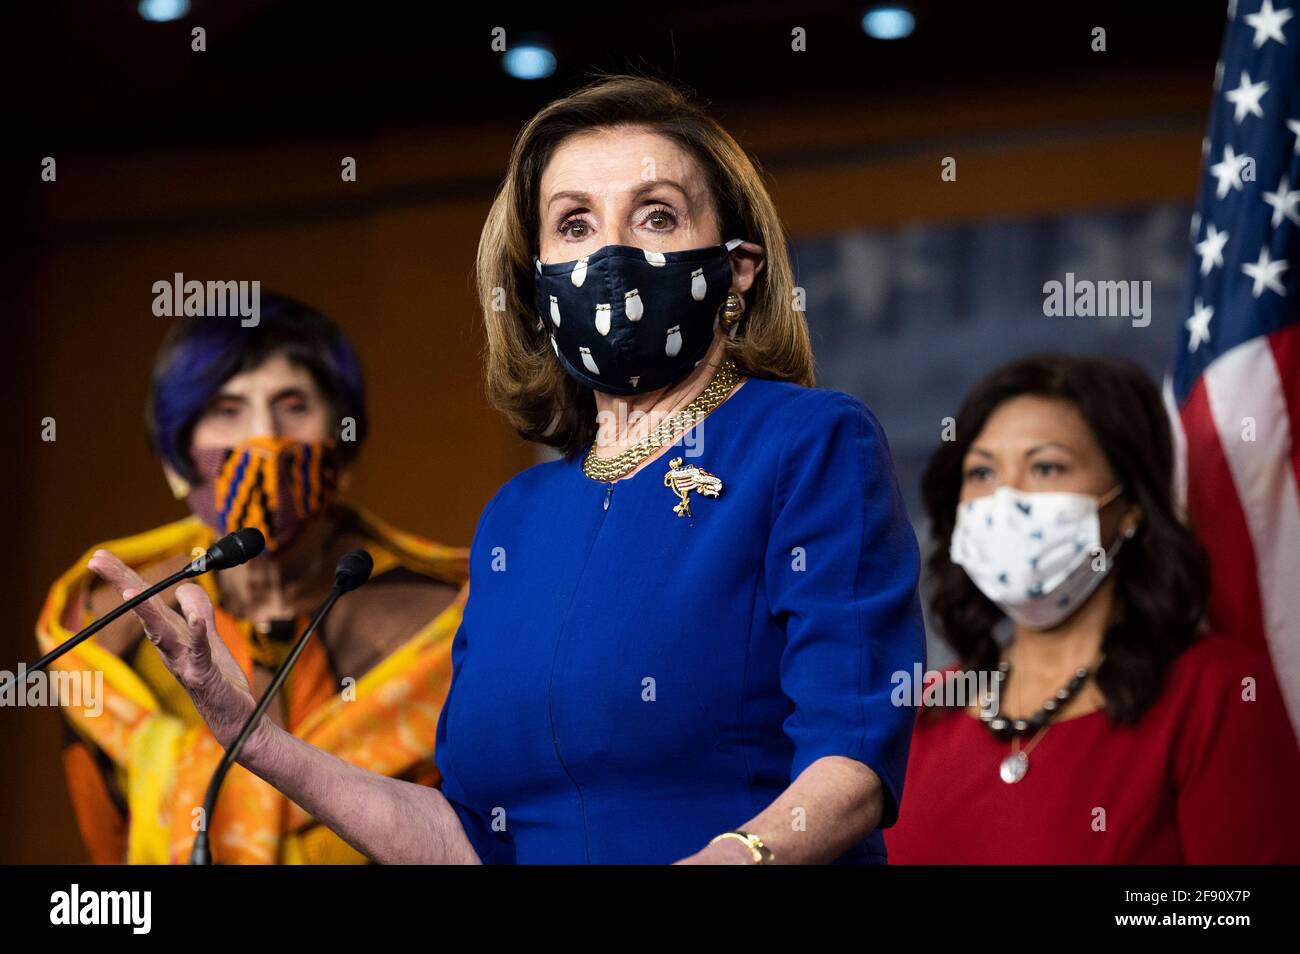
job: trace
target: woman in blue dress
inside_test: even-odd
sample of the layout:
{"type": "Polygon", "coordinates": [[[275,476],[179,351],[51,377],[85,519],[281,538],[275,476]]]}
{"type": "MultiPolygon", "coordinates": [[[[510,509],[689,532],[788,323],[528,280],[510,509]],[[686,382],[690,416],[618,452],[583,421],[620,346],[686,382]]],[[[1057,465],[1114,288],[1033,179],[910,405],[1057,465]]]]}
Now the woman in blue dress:
{"type": "MultiPolygon", "coordinates": [[[[548,106],[522,130],[480,240],[478,276],[487,336],[488,397],[524,437],[556,447],[560,458],[519,473],[496,493],[479,519],[471,550],[469,598],[453,646],[453,681],[437,727],[438,790],[359,770],[264,721],[239,760],[376,861],[452,863],[881,863],[886,859],[879,830],[897,819],[915,711],[890,698],[898,677],[924,665],[924,634],[917,595],[918,553],[880,425],[857,398],[812,386],[812,354],[778,219],[759,174],[739,146],[699,106],[669,84],[641,77],[609,77],[548,106]]],[[[255,703],[214,630],[203,590],[188,584],[177,591],[182,613],[147,603],[138,610],[145,628],[223,745],[231,742],[255,703]]],[[[89,565],[128,598],[142,585],[113,555],[100,550],[89,565]]]]}

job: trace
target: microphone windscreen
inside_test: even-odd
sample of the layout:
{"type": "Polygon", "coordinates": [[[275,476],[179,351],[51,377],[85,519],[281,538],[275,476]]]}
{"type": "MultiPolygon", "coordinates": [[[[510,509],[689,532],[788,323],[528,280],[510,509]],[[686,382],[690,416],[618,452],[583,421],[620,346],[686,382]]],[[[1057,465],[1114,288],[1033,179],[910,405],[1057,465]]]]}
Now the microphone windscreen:
{"type": "Polygon", "coordinates": [[[246,527],[238,530],[232,535],[245,554],[241,562],[245,562],[259,556],[265,548],[266,543],[264,535],[259,529],[252,527],[246,527]]]}
{"type": "Polygon", "coordinates": [[[207,551],[204,557],[202,571],[223,570],[238,566],[258,556],[265,549],[265,538],[261,531],[255,528],[243,528],[216,541],[207,551]]]}
{"type": "Polygon", "coordinates": [[[369,553],[363,549],[357,549],[345,554],[338,563],[336,571],[335,586],[343,593],[349,592],[364,584],[368,580],[373,568],[373,560],[369,553]]]}

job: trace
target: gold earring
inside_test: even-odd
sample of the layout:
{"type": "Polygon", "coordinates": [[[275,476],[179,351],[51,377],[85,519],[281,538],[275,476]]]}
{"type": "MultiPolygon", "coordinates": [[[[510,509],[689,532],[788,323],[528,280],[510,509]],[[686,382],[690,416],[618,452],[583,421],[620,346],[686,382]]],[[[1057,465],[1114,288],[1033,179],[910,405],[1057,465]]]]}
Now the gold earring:
{"type": "Polygon", "coordinates": [[[719,319],[724,329],[730,330],[739,320],[745,311],[746,305],[742,296],[734,292],[729,292],[719,311],[719,319]]]}
{"type": "Polygon", "coordinates": [[[189,482],[169,468],[164,468],[164,476],[175,499],[180,500],[184,500],[188,495],[191,489],[189,482]]]}

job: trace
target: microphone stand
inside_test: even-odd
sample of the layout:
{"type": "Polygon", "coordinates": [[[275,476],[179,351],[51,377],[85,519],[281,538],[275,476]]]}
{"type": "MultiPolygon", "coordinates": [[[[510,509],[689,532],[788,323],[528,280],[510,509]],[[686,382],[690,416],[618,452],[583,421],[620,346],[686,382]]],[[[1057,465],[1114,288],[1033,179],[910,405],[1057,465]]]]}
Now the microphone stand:
{"type": "MultiPolygon", "coordinates": [[[[180,582],[200,575],[208,571],[202,565],[200,558],[163,580],[149,587],[130,599],[124,602],[48,653],[25,669],[23,680],[28,676],[43,669],[129,611],[166,589],[180,582]]],[[[15,675],[14,685],[21,681],[15,675]]]]}
{"type": "Polygon", "coordinates": [[[335,602],[348,590],[337,581],[330,593],[288,655],[234,742],[227,750],[211,779],[203,804],[202,825],[196,836],[190,858],[190,865],[210,865],[211,861],[208,827],[214,811],[219,788],[278,691],[285,681],[311,637],[335,602]]]}
{"type": "Polygon", "coordinates": [[[204,574],[212,570],[221,570],[240,565],[259,555],[265,546],[264,534],[253,528],[243,528],[220,539],[186,566],[116,607],[67,640],[25,669],[21,679],[15,676],[11,686],[16,686],[31,674],[43,670],[59,658],[135,607],[175,584],[204,574]]]}

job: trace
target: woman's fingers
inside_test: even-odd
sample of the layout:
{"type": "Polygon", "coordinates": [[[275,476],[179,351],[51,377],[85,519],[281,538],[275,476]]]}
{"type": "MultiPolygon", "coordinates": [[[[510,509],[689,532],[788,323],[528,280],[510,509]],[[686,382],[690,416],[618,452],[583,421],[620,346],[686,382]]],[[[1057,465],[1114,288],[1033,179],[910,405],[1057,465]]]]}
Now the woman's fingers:
{"type": "Polygon", "coordinates": [[[195,665],[201,669],[215,667],[228,683],[247,692],[247,679],[233,656],[221,638],[216,625],[213,606],[206,592],[198,584],[186,583],[177,588],[176,595],[189,631],[191,649],[190,653],[195,665]]]}
{"type": "MultiPolygon", "coordinates": [[[[176,590],[179,613],[156,596],[134,608],[152,642],[156,645],[168,669],[189,694],[200,714],[223,746],[230,744],[254,706],[247,679],[217,631],[214,608],[205,591],[194,583],[183,583],[176,590]]],[[[124,599],[129,599],[145,586],[144,580],[112,553],[98,549],[88,563],[89,568],[115,588],[124,599]]]]}
{"type": "Polygon", "coordinates": [[[97,549],[88,562],[88,567],[109,584],[119,591],[128,588],[143,588],[145,584],[142,578],[114,554],[107,550],[97,549]]]}
{"type": "Polygon", "coordinates": [[[176,596],[186,623],[191,647],[191,655],[198,664],[211,664],[211,644],[209,633],[215,635],[216,627],[212,605],[205,592],[198,585],[191,583],[184,583],[176,589],[176,596]]]}
{"type": "MultiPolygon", "coordinates": [[[[174,657],[187,643],[187,631],[179,615],[162,601],[159,597],[155,596],[135,607],[133,611],[140,620],[148,637],[155,643],[166,658],[174,657]]],[[[130,599],[146,588],[147,584],[137,573],[108,550],[95,550],[87,566],[117,591],[124,601],[130,599]]]]}

